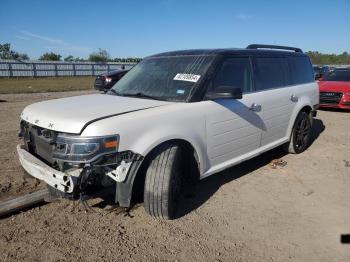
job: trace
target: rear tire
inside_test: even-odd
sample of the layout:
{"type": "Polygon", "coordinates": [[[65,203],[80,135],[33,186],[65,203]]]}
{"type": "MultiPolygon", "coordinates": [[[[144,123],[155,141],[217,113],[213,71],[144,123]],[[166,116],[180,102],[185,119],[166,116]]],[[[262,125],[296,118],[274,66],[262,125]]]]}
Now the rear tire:
{"type": "Polygon", "coordinates": [[[301,153],[306,150],[309,145],[310,140],[312,123],[309,114],[303,111],[301,111],[298,115],[296,119],[293,127],[290,142],[285,145],[285,149],[288,153],[297,154],[301,153]]]}
{"type": "Polygon", "coordinates": [[[154,217],[159,217],[165,219],[171,219],[175,218],[179,198],[181,190],[182,178],[182,164],[181,157],[182,159],[181,149],[178,145],[170,144],[163,144],[153,151],[150,163],[147,169],[145,182],[144,195],[144,206],[147,213],[154,217]]]}

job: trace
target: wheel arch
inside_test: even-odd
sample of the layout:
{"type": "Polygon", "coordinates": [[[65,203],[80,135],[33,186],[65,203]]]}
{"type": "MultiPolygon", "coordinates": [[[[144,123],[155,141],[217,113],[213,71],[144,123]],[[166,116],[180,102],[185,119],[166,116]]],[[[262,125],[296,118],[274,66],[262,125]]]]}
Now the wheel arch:
{"type": "Polygon", "coordinates": [[[309,103],[305,101],[305,102],[299,105],[294,111],[291,117],[289,125],[288,130],[287,136],[289,140],[290,140],[293,127],[297,117],[298,116],[300,112],[305,112],[309,114],[310,118],[312,118],[311,111],[312,111],[312,107],[311,103],[309,103]]]}
{"type": "Polygon", "coordinates": [[[192,143],[185,139],[176,138],[172,139],[169,139],[161,142],[148,151],[149,152],[145,155],[139,170],[135,176],[144,175],[143,173],[149,164],[152,159],[153,153],[156,149],[165,144],[179,145],[182,150],[182,161],[184,162],[185,166],[189,172],[185,174],[185,178],[187,176],[194,180],[199,180],[201,167],[200,157],[196,148],[192,143]]]}
{"type": "Polygon", "coordinates": [[[303,112],[310,113],[312,109],[313,108],[309,105],[306,105],[302,107],[299,111],[299,112],[303,112]]]}
{"type": "Polygon", "coordinates": [[[128,176],[126,183],[117,183],[116,192],[116,200],[121,206],[128,207],[130,206],[132,202],[140,202],[143,195],[144,186],[146,174],[147,169],[152,159],[153,154],[156,149],[165,144],[171,144],[178,145],[182,148],[183,152],[183,158],[185,166],[189,172],[184,176],[186,180],[190,183],[194,183],[199,180],[200,176],[200,165],[201,165],[198,152],[193,144],[185,139],[176,138],[172,139],[165,140],[150,148],[144,156],[141,162],[135,164],[128,176]]]}

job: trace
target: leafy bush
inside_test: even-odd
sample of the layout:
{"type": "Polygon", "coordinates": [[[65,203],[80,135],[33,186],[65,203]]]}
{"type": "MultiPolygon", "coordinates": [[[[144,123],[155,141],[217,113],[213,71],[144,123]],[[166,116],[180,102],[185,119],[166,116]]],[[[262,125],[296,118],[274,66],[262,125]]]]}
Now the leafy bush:
{"type": "Polygon", "coordinates": [[[107,51],[100,48],[98,52],[95,52],[89,55],[89,61],[98,62],[106,62],[111,60],[111,58],[108,52],[107,51]]]}
{"type": "Polygon", "coordinates": [[[310,51],[305,53],[309,55],[313,64],[338,64],[350,64],[350,54],[346,53],[348,52],[343,52],[343,53],[339,55],[333,54],[323,54],[319,52],[315,51],[310,51]]]}
{"type": "Polygon", "coordinates": [[[62,56],[58,54],[56,54],[52,52],[48,53],[44,53],[41,57],[40,55],[39,60],[48,61],[60,61],[62,56]]]}

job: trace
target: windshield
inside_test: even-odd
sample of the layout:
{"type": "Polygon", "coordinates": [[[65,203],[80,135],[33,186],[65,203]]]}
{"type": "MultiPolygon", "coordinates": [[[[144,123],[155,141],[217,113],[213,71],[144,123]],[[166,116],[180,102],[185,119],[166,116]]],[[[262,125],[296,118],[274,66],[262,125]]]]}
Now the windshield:
{"type": "Polygon", "coordinates": [[[155,57],[146,58],[129,71],[120,81],[116,83],[108,93],[124,96],[131,96],[170,101],[181,102],[187,101],[195,87],[203,78],[210,64],[213,60],[214,56],[201,55],[194,56],[185,55],[181,56],[155,57]]]}
{"type": "Polygon", "coordinates": [[[322,67],[320,70],[320,73],[325,74],[329,72],[330,70],[331,69],[327,66],[324,66],[326,67],[322,67]]]}
{"type": "Polygon", "coordinates": [[[350,69],[348,70],[335,70],[331,72],[324,76],[323,80],[328,81],[350,81],[350,69]]]}

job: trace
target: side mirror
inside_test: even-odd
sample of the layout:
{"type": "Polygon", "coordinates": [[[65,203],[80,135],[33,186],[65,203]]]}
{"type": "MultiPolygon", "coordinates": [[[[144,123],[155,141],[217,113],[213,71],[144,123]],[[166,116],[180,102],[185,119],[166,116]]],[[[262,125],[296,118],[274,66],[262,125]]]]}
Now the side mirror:
{"type": "Polygon", "coordinates": [[[242,99],[242,90],[243,89],[230,86],[220,86],[216,88],[215,91],[209,92],[206,94],[206,98],[210,99],[208,100],[225,99],[242,99]]]}

